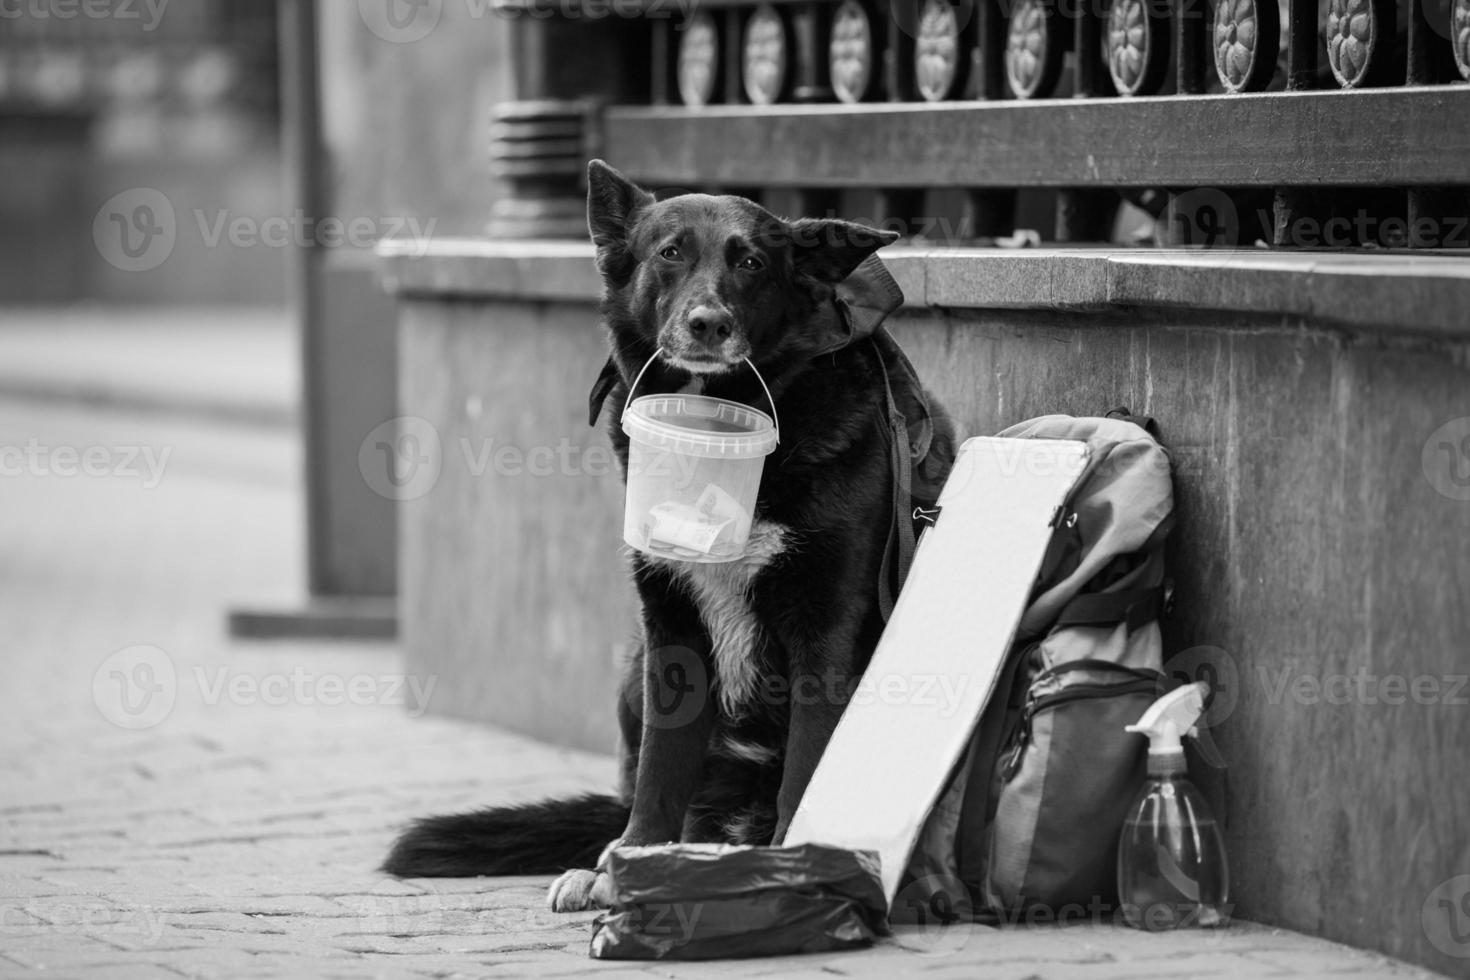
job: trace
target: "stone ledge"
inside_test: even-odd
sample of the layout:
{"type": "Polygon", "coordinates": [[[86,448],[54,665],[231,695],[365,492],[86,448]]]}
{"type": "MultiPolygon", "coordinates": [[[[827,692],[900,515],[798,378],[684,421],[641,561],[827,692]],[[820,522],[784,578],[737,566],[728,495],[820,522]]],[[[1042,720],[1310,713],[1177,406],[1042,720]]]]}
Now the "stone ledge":
{"type": "Polygon", "coordinates": [[[383,240],[376,251],[383,261],[382,284],[387,291],[402,296],[434,296],[444,298],[506,298],[595,303],[601,296],[601,285],[594,263],[592,246],[589,242],[450,238],[427,241],[383,240]]]}
{"type": "MultiPolygon", "coordinates": [[[[912,307],[1073,310],[1080,311],[1131,308],[1218,310],[1305,317],[1330,325],[1397,334],[1470,338],[1470,260],[1443,253],[1357,253],[1089,248],[1053,249],[936,248],[900,247],[882,253],[912,307]]],[[[404,297],[489,298],[595,303],[601,294],[590,244],[582,242],[443,239],[427,243],[385,241],[379,247],[385,289],[404,297]]]]}

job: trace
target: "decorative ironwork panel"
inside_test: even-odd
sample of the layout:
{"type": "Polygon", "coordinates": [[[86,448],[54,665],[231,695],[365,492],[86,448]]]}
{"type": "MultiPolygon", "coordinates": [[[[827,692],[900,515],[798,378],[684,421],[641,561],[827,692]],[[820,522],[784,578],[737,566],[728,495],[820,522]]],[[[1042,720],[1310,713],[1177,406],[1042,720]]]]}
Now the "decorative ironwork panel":
{"type": "Polygon", "coordinates": [[[916,40],[915,67],[915,79],[918,92],[926,101],[941,101],[951,97],[960,74],[962,52],[960,23],[955,9],[947,0],[925,0],[921,12],[916,40]]]}
{"type": "Polygon", "coordinates": [[[1451,15],[1451,37],[1455,62],[1461,74],[1465,79],[1470,80],[1470,0],[1454,0],[1451,15]]]}
{"type": "Polygon", "coordinates": [[[1326,20],[1325,37],[1329,64],[1338,84],[1346,89],[1373,85],[1382,79],[1386,51],[1395,28],[1396,11],[1393,0],[1329,0],[1326,20]]]}
{"type": "MultiPolygon", "coordinates": [[[[860,214],[864,205],[910,228],[922,212],[986,236],[1048,226],[1060,241],[1090,241],[1105,237],[1215,245],[1226,240],[1297,242],[1287,230],[1360,212],[1372,220],[1451,222],[1470,200],[1463,120],[1470,107],[1470,88],[1456,82],[1470,77],[1470,0],[1406,0],[1407,46],[1399,44],[1397,0],[1319,0],[1290,0],[1148,0],[1109,0],[1094,7],[1048,0],[702,0],[679,25],[655,17],[655,0],[647,0],[647,37],[588,30],[587,45],[623,45],[629,63],[650,62],[652,108],[612,106],[600,135],[609,158],[647,180],[784,199],[794,211],[860,214]],[[1203,195],[1226,202],[1210,214],[1236,209],[1237,224],[1198,226],[1204,240],[1162,234],[1151,201],[1171,200],[1171,215],[1203,195]],[[1338,88],[1402,85],[1401,90],[1311,96],[1322,46],[1338,88]],[[1154,219],[1151,232],[1109,220],[1121,198],[1154,219]],[[1269,95],[1286,39],[1283,83],[1293,94],[1269,95]],[[1361,140],[1363,119],[1373,122],[1374,140],[1361,140]],[[1060,93],[1077,101],[1041,103],[1060,93]],[[1069,50],[1074,71],[1062,71],[1069,50]]],[[[501,172],[561,155],[544,118],[535,133],[504,126],[496,157],[501,172]]],[[[1409,241],[1431,244],[1450,239],[1430,234],[1409,241]]],[[[541,192],[525,174],[528,197],[541,192]]]]}
{"type": "Polygon", "coordinates": [[[683,24],[679,45],[677,72],[678,89],[682,101],[687,105],[702,106],[712,101],[716,88],[719,65],[719,35],[714,17],[708,11],[698,10],[683,24]]]}
{"type": "Polygon", "coordinates": [[[1018,0],[1011,12],[1005,46],[1005,64],[1007,85],[1014,96],[1019,99],[1042,98],[1051,94],[1059,78],[1065,53],[1066,32],[1054,5],[1048,0],[1018,0]]]}
{"type": "Polygon", "coordinates": [[[844,103],[855,103],[865,101],[872,92],[877,75],[875,68],[875,38],[872,21],[867,10],[859,0],[843,0],[833,14],[829,55],[829,75],[835,96],[844,103]]]}
{"type": "Polygon", "coordinates": [[[743,53],[743,82],[746,95],[754,105],[768,105],[781,101],[786,94],[790,74],[789,63],[791,47],[785,19],[774,6],[763,4],[755,9],[746,24],[743,53]]]}
{"type": "Polygon", "coordinates": [[[1168,64],[1169,18],[1167,8],[1155,0],[1113,0],[1109,10],[1107,28],[1109,72],[1120,96],[1144,95],[1156,93],[1163,82],[1168,64]]]}
{"type": "Polygon", "coordinates": [[[1280,40],[1280,18],[1277,0],[1215,0],[1213,42],[1215,70],[1226,93],[1237,93],[1264,90],[1270,82],[1276,63],[1280,40]]]}

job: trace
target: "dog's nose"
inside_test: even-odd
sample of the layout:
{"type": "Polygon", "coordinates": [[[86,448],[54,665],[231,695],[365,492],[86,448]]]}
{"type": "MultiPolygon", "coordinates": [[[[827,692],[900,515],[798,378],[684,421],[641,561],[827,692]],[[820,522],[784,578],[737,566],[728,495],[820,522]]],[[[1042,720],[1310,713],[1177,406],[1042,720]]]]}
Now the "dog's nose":
{"type": "Polygon", "coordinates": [[[718,343],[729,337],[733,329],[733,319],[728,313],[707,305],[702,305],[694,308],[689,314],[687,320],[688,329],[694,339],[707,343],[718,343]]]}

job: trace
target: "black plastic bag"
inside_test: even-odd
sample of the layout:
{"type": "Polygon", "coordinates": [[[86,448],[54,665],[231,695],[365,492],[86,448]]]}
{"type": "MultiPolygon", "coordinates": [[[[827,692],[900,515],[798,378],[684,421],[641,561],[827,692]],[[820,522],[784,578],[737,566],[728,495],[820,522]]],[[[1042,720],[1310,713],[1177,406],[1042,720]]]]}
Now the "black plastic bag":
{"type": "Polygon", "coordinates": [[[705,959],[762,956],[866,947],[886,931],[886,906],[875,853],[810,844],[787,847],[744,847],[725,845],[679,844],[613,850],[607,866],[614,894],[611,910],[596,920],[589,955],[603,959],[705,959]]]}

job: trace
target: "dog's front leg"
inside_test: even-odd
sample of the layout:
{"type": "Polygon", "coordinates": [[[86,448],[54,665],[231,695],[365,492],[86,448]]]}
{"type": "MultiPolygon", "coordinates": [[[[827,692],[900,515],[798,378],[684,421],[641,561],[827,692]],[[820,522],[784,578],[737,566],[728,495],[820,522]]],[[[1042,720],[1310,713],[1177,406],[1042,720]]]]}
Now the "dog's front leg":
{"type": "Polygon", "coordinates": [[[792,677],[790,720],[782,779],[777,800],[777,824],[773,839],[775,846],[782,843],[806,788],[842,714],[847,698],[848,676],[845,672],[834,670],[820,673],[804,672],[792,677]]]}
{"type": "Polygon", "coordinates": [[[630,819],[624,834],[604,851],[597,869],[567,871],[552,884],[547,902],[554,911],[577,911],[608,905],[611,897],[604,866],[608,852],[616,845],[650,845],[679,840],[684,819],[703,770],[707,743],[714,723],[713,672],[709,639],[695,606],[661,569],[643,566],[637,579],[644,601],[644,627],[642,725],[630,819]]]}
{"type": "MultiPolygon", "coordinates": [[[[868,658],[859,656],[862,616],[860,610],[848,609],[843,613],[824,619],[811,610],[800,620],[807,627],[798,635],[785,637],[790,659],[788,669],[790,709],[783,774],[777,801],[777,823],[772,843],[781,845],[805,790],[849,700],[854,680],[860,673],[858,664],[868,658]]],[[[821,603],[830,610],[837,603],[821,603]]]]}
{"type": "Polygon", "coordinates": [[[643,729],[631,816],[621,842],[630,845],[657,844],[680,840],[685,816],[703,771],[707,746],[714,719],[714,704],[710,687],[712,671],[704,636],[661,634],[655,646],[655,630],[647,630],[650,641],[645,653],[643,729]]]}

